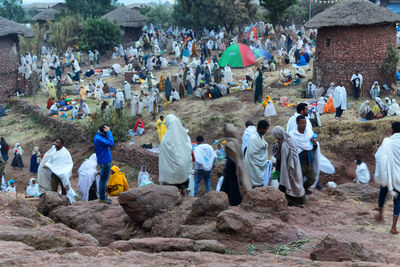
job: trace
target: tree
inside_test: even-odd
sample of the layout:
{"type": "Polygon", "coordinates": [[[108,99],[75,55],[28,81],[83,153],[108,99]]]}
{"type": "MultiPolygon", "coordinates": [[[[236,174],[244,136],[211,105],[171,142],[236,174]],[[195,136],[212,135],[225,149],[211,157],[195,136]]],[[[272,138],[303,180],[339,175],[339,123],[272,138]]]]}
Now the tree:
{"type": "Polygon", "coordinates": [[[297,2],[297,0],[278,0],[280,1],[274,0],[260,0],[260,5],[266,9],[268,10],[268,17],[273,24],[279,24],[281,21],[283,17],[285,11],[291,6],[297,2]]]}
{"type": "Polygon", "coordinates": [[[82,15],[83,18],[88,18],[99,17],[111,11],[116,7],[115,5],[117,1],[118,0],[66,0],[66,5],[69,11],[73,14],[78,14],[82,15]]]}
{"type": "Polygon", "coordinates": [[[167,27],[173,25],[174,20],[172,15],[173,11],[169,8],[167,4],[162,4],[154,7],[150,6],[144,6],[139,10],[141,14],[145,15],[149,19],[147,19],[146,23],[150,24],[150,23],[157,27],[161,28],[162,27],[167,27]]]}
{"type": "Polygon", "coordinates": [[[49,21],[50,42],[59,50],[65,50],[69,46],[73,47],[74,45],[78,44],[79,38],[81,34],[82,29],[82,25],[83,19],[78,13],[74,15],[68,15],[58,18],[55,22],[49,21]]]}
{"type": "Polygon", "coordinates": [[[82,25],[82,32],[80,46],[85,51],[97,49],[101,52],[104,52],[116,45],[120,44],[121,36],[120,28],[116,20],[112,23],[106,19],[100,18],[88,18],[82,25]]]}
{"type": "Polygon", "coordinates": [[[242,3],[236,4],[234,0],[178,0],[178,4],[174,6],[173,16],[177,25],[189,27],[195,30],[200,30],[205,27],[210,28],[218,26],[225,26],[228,30],[232,28],[236,25],[240,26],[250,20],[248,11],[242,3]]]}
{"type": "Polygon", "coordinates": [[[24,10],[22,6],[22,0],[0,0],[0,16],[5,18],[9,20],[15,21],[21,23],[25,23],[26,21],[26,15],[24,10]]]}

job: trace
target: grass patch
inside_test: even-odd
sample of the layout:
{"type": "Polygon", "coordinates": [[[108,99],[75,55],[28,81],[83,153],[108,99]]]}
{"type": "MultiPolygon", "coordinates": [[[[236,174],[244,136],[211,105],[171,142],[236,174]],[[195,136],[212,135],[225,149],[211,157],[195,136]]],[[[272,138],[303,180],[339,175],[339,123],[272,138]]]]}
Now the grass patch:
{"type": "Polygon", "coordinates": [[[269,247],[263,251],[266,252],[271,253],[282,256],[286,256],[293,252],[304,249],[304,246],[305,244],[310,242],[312,240],[306,239],[302,239],[294,241],[293,241],[285,245],[281,245],[276,247],[269,247]]]}

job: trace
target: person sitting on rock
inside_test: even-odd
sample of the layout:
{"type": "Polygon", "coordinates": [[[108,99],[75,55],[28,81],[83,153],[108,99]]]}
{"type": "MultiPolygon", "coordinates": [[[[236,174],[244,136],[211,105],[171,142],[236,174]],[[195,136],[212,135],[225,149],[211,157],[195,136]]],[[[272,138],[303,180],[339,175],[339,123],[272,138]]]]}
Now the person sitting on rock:
{"type": "Polygon", "coordinates": [[[111,168],[111,175],[107,185],[106,190],[109,196],[119,196],[120,193],[123,192],[127,191],[129,188],[129,186],[125,177],[124,173],[115,165],[111,168]]]}
{"type": "Polygon", "coordinates": [[[17,193],[16,192],[16,188],[14,180],[9,180],[8,183],[7,192],[17,193]]]}
{"type": "Polygon", "coordinates": [[[355,183],[368,184],[370,180],[370,173],[368,167],[365,162],[362,161],[360,157],[357,157],[356,161],[355,159],[355,162],[357,166],[355,171],[356,175],[356,178],[352,181],[355,183]]]}
{"type": "Polygon", "coordinates": [[[38,197],[40,195],[39,192],[39,187],[38,183],[37,183],[35,178],[31,178],[29,182],[29,186],[26,189],[26,197],[38,197]]]}

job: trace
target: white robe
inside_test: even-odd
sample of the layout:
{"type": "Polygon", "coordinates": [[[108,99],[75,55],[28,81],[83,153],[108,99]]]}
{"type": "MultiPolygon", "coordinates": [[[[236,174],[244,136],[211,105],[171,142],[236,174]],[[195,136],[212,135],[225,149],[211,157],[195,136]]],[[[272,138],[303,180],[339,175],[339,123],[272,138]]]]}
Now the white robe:
{"type": "Polygon", "coordinates": [[[214,150],[210,145],[206,144],[200,144],[195,148],[194,153],[195,160],[198,164],[202,165],[204,171],[211,171],[212,168],[214,164],[215,160],[217,156],[214,150]]]}
{"type": "Polygon", "coordinates": [[[268,156],[268,143],[264,140],[264,136],[261,137],[258,132],[254,132],[250,138],[246,152],[244,163],[249,174],[251,182],[253,186],[263,186],[265,178],[265,173],[268,156]]]}
{"type": "Polygon", "coordinates": [[[356,170],[356,181],[363,184],[368,184],[370,180],[370,173],[368,167],[365,162],[363,162],[359,165],[357,165],[356,170]]]}
{"type": "Polygon", "coordinates": [[[376,164],[375,172],[374,176],[375,182],[383,186],[388,186],[389,191],[391,191],[393,196],[397,194],[392,190],[400,191],[400,133],[395,133],[390,137],[384,139],[381,145],[375,154],[376,164]]]}
{"type": "Polygon", "coordinates": [[[334,99],[333,97],[334,103],[334,107],[337,108],[341,107],[342,110],[346,110],[347,108],[347,92],[344,86],[338,86],[335,88],[334,95],[334,99]]]}
{"type": "Polygon", "coordinates": [[[119,109],[123,107],[124,101],[124,96],[122,92],[122,91],[119,90],[118,92],[117,90],[116,97],[114,105],[115,109],[119,109]]]}
{"type": "Polygon", "coordinates": [[[247,147],[248,146],[248,142],[250,138],[253,134],[254,133],[258,132],[257,131],[256,127],[252,125],[249,125],[245,130],[242,137],[242,144],[241,148],[243,159],[244,157],[244,151],[247,147]]]}
{"type": "MultiPolygon", "coordinates": [[[[287,130],[286,128],[287,133],[290,133],[292,130],[297,129],[297,124],[296,119],[300,114],[296,112],[294,114],[289,120],[287,124],[287,130]]],[[[312,124],[311,123],[308,117],[306,117],[306,130],[308,134],[312,136],[313,132],[312,124]]]]}
{"type": "Polygon", "coordinates": [[[192,169],[192,148],[190,138],[187,133],[180,120],[174,114],[170,114],[165,118],[165,123],[167,130],[160,144],[159,159],[159,181],[170,184],[180,184],[187,181],[192,169]]]}
{"type": "Polygon", "coordinates": [[[265,106],[264,115],[266,117],[274,116],[278,114],[277,113],[272,102],[270,101],[268,101],[268,105],[265,106]]]}
{"type": "Polygon", "coordinates": [[[132,116],[140,115],[142,112],[143,108],[143,104],[140,100],[138,95],[136,94],[135,94],[132,100],[131,113],[132,116]]]}
{"type": "Polygon", "coordinates": [[[52,150],[50,156],[48,160],[45,164],[51,172],[57,176],[61,181],[64,187],[70,186],[70,178],[72,174],[73,163],[72,158],[68,150],[64,147],[57,151],[56,149],[52,150]]]}
{"type": "Polygon", "coordinates": [[[175,91],[171,92],[171,93],[169,101],[172,102],[174,100],[179,101],[180,99],[179,93],[176,91],[175,91]]]}
{"type": "Polygon", "coordinates": [[[80,167],[78,171],[79,178],[78,183],[79,190],[81,194],[81,197],[82,201],[88,201],[89,194],[89,190],[93,183],[96,179],[97,173],[97,158],[95,153],[93,153],[90,157],[90,158],[84,161],[80,167]]]}
{"type": "Polygon", "coordinates": [[[233,79],[233,74],[231,68],[229,66],[225,66],[224,71],[224,83],[228,84],[229,86],[232,83],[233,79]]]}
{"type": "Polygon", "coordinates": [[[128,99],[130,100],[132,96],[131,95],[131,87],[129,83],[125,83],[124,88],[125,99],[128,100],[128,99]]]}

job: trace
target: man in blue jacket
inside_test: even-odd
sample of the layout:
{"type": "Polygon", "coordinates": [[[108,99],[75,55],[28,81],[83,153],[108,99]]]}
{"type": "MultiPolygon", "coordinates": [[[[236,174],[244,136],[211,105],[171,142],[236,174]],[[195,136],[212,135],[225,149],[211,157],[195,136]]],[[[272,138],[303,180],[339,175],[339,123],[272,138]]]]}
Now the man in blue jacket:
{"type": "Polygon", "coordinates": [[[99,191],[100,199],[99,201],[104,203],[111,204],[112,203],[111,199],[107,198],[105,192],[106,187],[110,175],[112,158],[110,147],[114,146],[114,142],[112,134],[110,128],[107,124],[102,124],[99,128],[99,130],[94,138],[94,143],[95,151],[97,158],[97,162],[100,167],[100,172],[99,191]]]}

